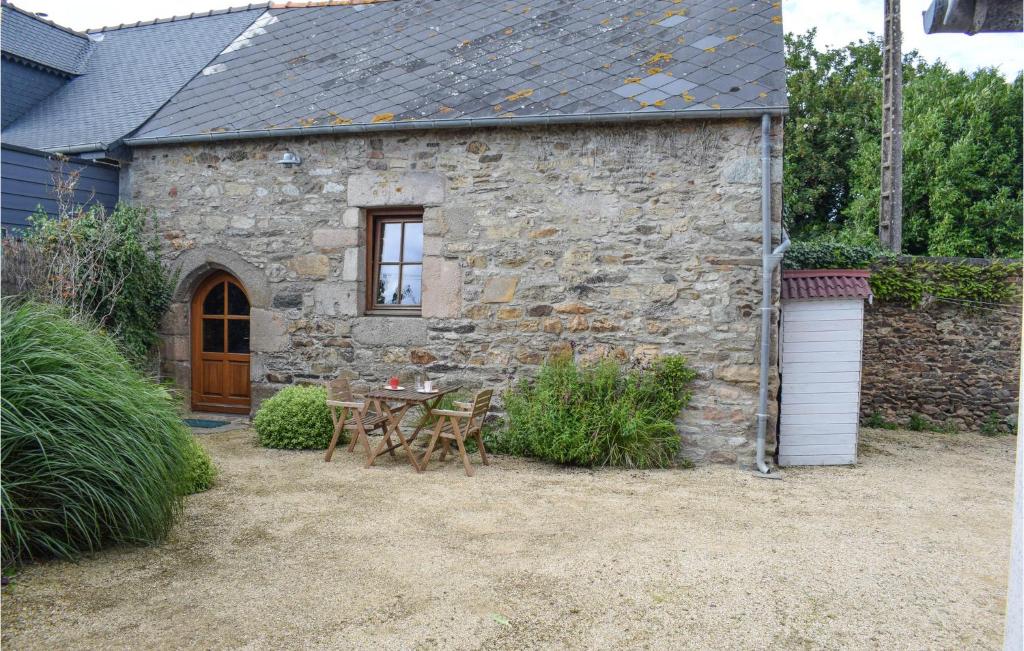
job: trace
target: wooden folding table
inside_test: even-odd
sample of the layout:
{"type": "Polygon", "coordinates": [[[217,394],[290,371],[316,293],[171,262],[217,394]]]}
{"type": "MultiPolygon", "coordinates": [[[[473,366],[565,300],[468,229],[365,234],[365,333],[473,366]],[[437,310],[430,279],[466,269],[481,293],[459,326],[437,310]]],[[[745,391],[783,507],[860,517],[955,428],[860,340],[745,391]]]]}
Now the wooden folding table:
{"type": "Polygon", "coordinates": [[[365,398],[373,401],[379,412],[388,417],[388,423],[384,436],[367,463],[366,468],[374,465],[376,458],[386,453],[391,453],[400,446],[403,448],[411,465],[419,472],[421,468],[410,446],[414,442],[424,426],[419,424],[408,439],[404,436],[401,426],[402,420],[410,408],[419,405],[423,405],[427,412],[435,408],[443,396],[458,390],[460,386],[451,386],[428,393],[406,388],[395,390],[384,388],[378,388],[368,391],[365,398]],[[391,437],[392,432],[398,437],[398,443],[393,443],[391,437]]]}

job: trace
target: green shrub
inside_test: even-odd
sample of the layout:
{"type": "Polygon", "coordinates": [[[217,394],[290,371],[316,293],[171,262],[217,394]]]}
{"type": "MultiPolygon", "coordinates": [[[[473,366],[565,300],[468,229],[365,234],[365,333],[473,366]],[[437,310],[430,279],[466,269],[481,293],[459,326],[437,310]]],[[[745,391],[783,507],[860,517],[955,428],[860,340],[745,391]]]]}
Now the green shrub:
{"type": "Polygon", "coordinates": [[[844,269],[867,268],[880,259],[892,256],[890,252],[884,251],[876,246],[864,246],[832,241],[794,241],[786,252],[783,262],[785,269],[844,269]]]}
{"type": "Polygon", "coordinates": [[[216,468],[207,452],[191,433],[186,431],[180,441],[185,462],[185,468],[180,481],[179,490],[183,495],[187,495],[206,491],[212,487],[217,473],[216,468]]]}
{"type": "Polygon", "coordinates": [[[994,260],[981,265],[960,261],[895,256],[890,252],[873,247],[853,245],[828,241],[806,242],[794,242],[785,254],[784,265],[788,269],[868,268],[872,271],[869,281],[875,299],[918,307],[926,297],[933,297],[948,304],[969,308],[995,303],[1012,303],[1019,300],[1020,263],[994,260]]]}
{"type": "Polygon", "coordinates": [[[885,419],[880,412],[876,411],[871,414],[864,422],[864,426],[869,428],[893,430],[899,429],[898,424],[885,420],[885,419]]]}
{"type": "Polygon", "coordinates": [[[323,449],[328,446],[333,430],[333,426],[329,409],[326,404],[326,391],[324,387],[306,386],[290,386],[283,389],[262,404],[253,420],[253,424],[258,436],[260,444],[266,447],[285,449],[323,449]]]}
{"type": "Polygon", "coordinates": [[[75,206],[62,206],[60,215],[52,218],[41,210],[31,217],[32,227],[26,231],[23,245],[32,261],[29,269],[18,270],[22,274],[33,276],[28,294],[42,302],[65,307],[72,316],[90,318],[114,336],[124,354],[137,366],[143,365],[149,352],[157,344],[160,321],[170,305],[174,280],[161,262],[159,241],[149,211],[121,203],[108,215],[100,205],[83,210],[75,206]]]}
{"type": "MultiPolygon", "coordinates": [[[[952,421],[948,421],[942,424],[931,421],[921,414],[914,413],[909,416],[907,427],[908,430],[918,432],[932,432],[950,434],[957,434],[958,430],[956,424],[952,421]]],[[[894,424],[886,424],[885,429],[898,429],[898,425],[894,424]]]]}
{"type": "Polygon", "coordinates": [[[30,302],[15,305],[4,299],[0,337],[3,390],[0,411],[2,482],[2,558],[4,566],[47,557],[69,558],[113,544],[146,544],[164,538],[182,505],[182,484],[186,463],[181,442],[189,434],[168,391],[143,377],[120,353],[109,336],[64,317],[58,309],[30,302]]]}
{"type": "Polygon", "coordinates": [[[979,433],[985,436],[998,436],[1005,435],[1010,433],[1010,429],[1007,424],[1005,419],[1001,418],[998,414],[992,412],[982,422],[980,426],[979,433]]]}
{"type": "Polygon", "coordinates": [[[504,402],[507,414],[507,426],[502,432],[489,433],[487,442],[498,452],[534,457],[557,463],[586,466],[620,466],[638,468],[667,467],[675,462],[680,444],[674,421],[690,399],[687,387],[696,375],[681,356],[669,356],[648,367],[624,368],[608,359],[589,367],[578,367],[570,357],[556,358],[543,366],[535,380],[522,380],[505,394],[504,402]]]}
{"type": "Polygon", "coordinates": [[[907,428],[911,431],[919,432],[932,430],[931,424],[920,414],[912,413],[909,418],[907,428]]]}

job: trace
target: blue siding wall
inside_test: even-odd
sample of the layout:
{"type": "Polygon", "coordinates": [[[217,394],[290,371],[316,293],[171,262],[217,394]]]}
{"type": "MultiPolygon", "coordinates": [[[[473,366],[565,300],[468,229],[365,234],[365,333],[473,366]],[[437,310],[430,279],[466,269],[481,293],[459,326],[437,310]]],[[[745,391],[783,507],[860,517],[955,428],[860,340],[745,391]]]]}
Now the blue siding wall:
{"type": "MultiPolygon", "coordinates": [[[[0,221],[5,229],[18,229],[28,224],[27,219],[40,205],[48,214],[55,215],[57,207],[53,189],[53,175],[58,168],[56,159],[45,153],[4,144],[0,153],[0,221]]],[[[109,211],[113,209],[118,200],[119,168],[73,158],[64,163],[65,172],[80,170],[80,177],[75,193],[75,202],[84,205],[100,203],[109,211]]]]}
{"type": "Polygon", "coordinates": [[[68,81],[66,78],[5,59],[0,60],[0,128],[5,128],[68,81]]]}

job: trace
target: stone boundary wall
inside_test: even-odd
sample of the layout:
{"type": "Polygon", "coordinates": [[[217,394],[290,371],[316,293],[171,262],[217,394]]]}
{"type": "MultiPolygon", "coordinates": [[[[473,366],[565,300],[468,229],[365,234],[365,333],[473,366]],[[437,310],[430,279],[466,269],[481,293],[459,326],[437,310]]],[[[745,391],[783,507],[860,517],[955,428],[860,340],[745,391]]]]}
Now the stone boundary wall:
{"type": "Polygon", "coordinates": [[[1021,305],[994,306],[990,309],[971,311],[936,301],[916,309],[878,300],[873,305],[865,305],[861,415],[863,420],[876,413],[889,421],[903,423],[913,414],[920,414],[938,425],[952,423],[962,430],[976,431],[986,419],[994,415],[1004,422],[1016,417],[1018,407],[1021,342],[1021,305]]]}

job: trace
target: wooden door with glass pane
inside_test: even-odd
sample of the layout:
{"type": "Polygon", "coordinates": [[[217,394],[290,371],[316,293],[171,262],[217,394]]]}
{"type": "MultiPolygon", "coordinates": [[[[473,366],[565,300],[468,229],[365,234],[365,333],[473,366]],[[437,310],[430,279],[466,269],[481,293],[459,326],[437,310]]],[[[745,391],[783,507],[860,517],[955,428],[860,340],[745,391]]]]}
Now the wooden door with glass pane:
{"type": "Polygon", "coordinates": [[[233,413],[248,413],[250,409],[250,305],[246,292],[236,278],[224,272],[218,272],[206,279],[197,290],[192,302],[192,380],[191,405],[193,410],[233,413]]]}

